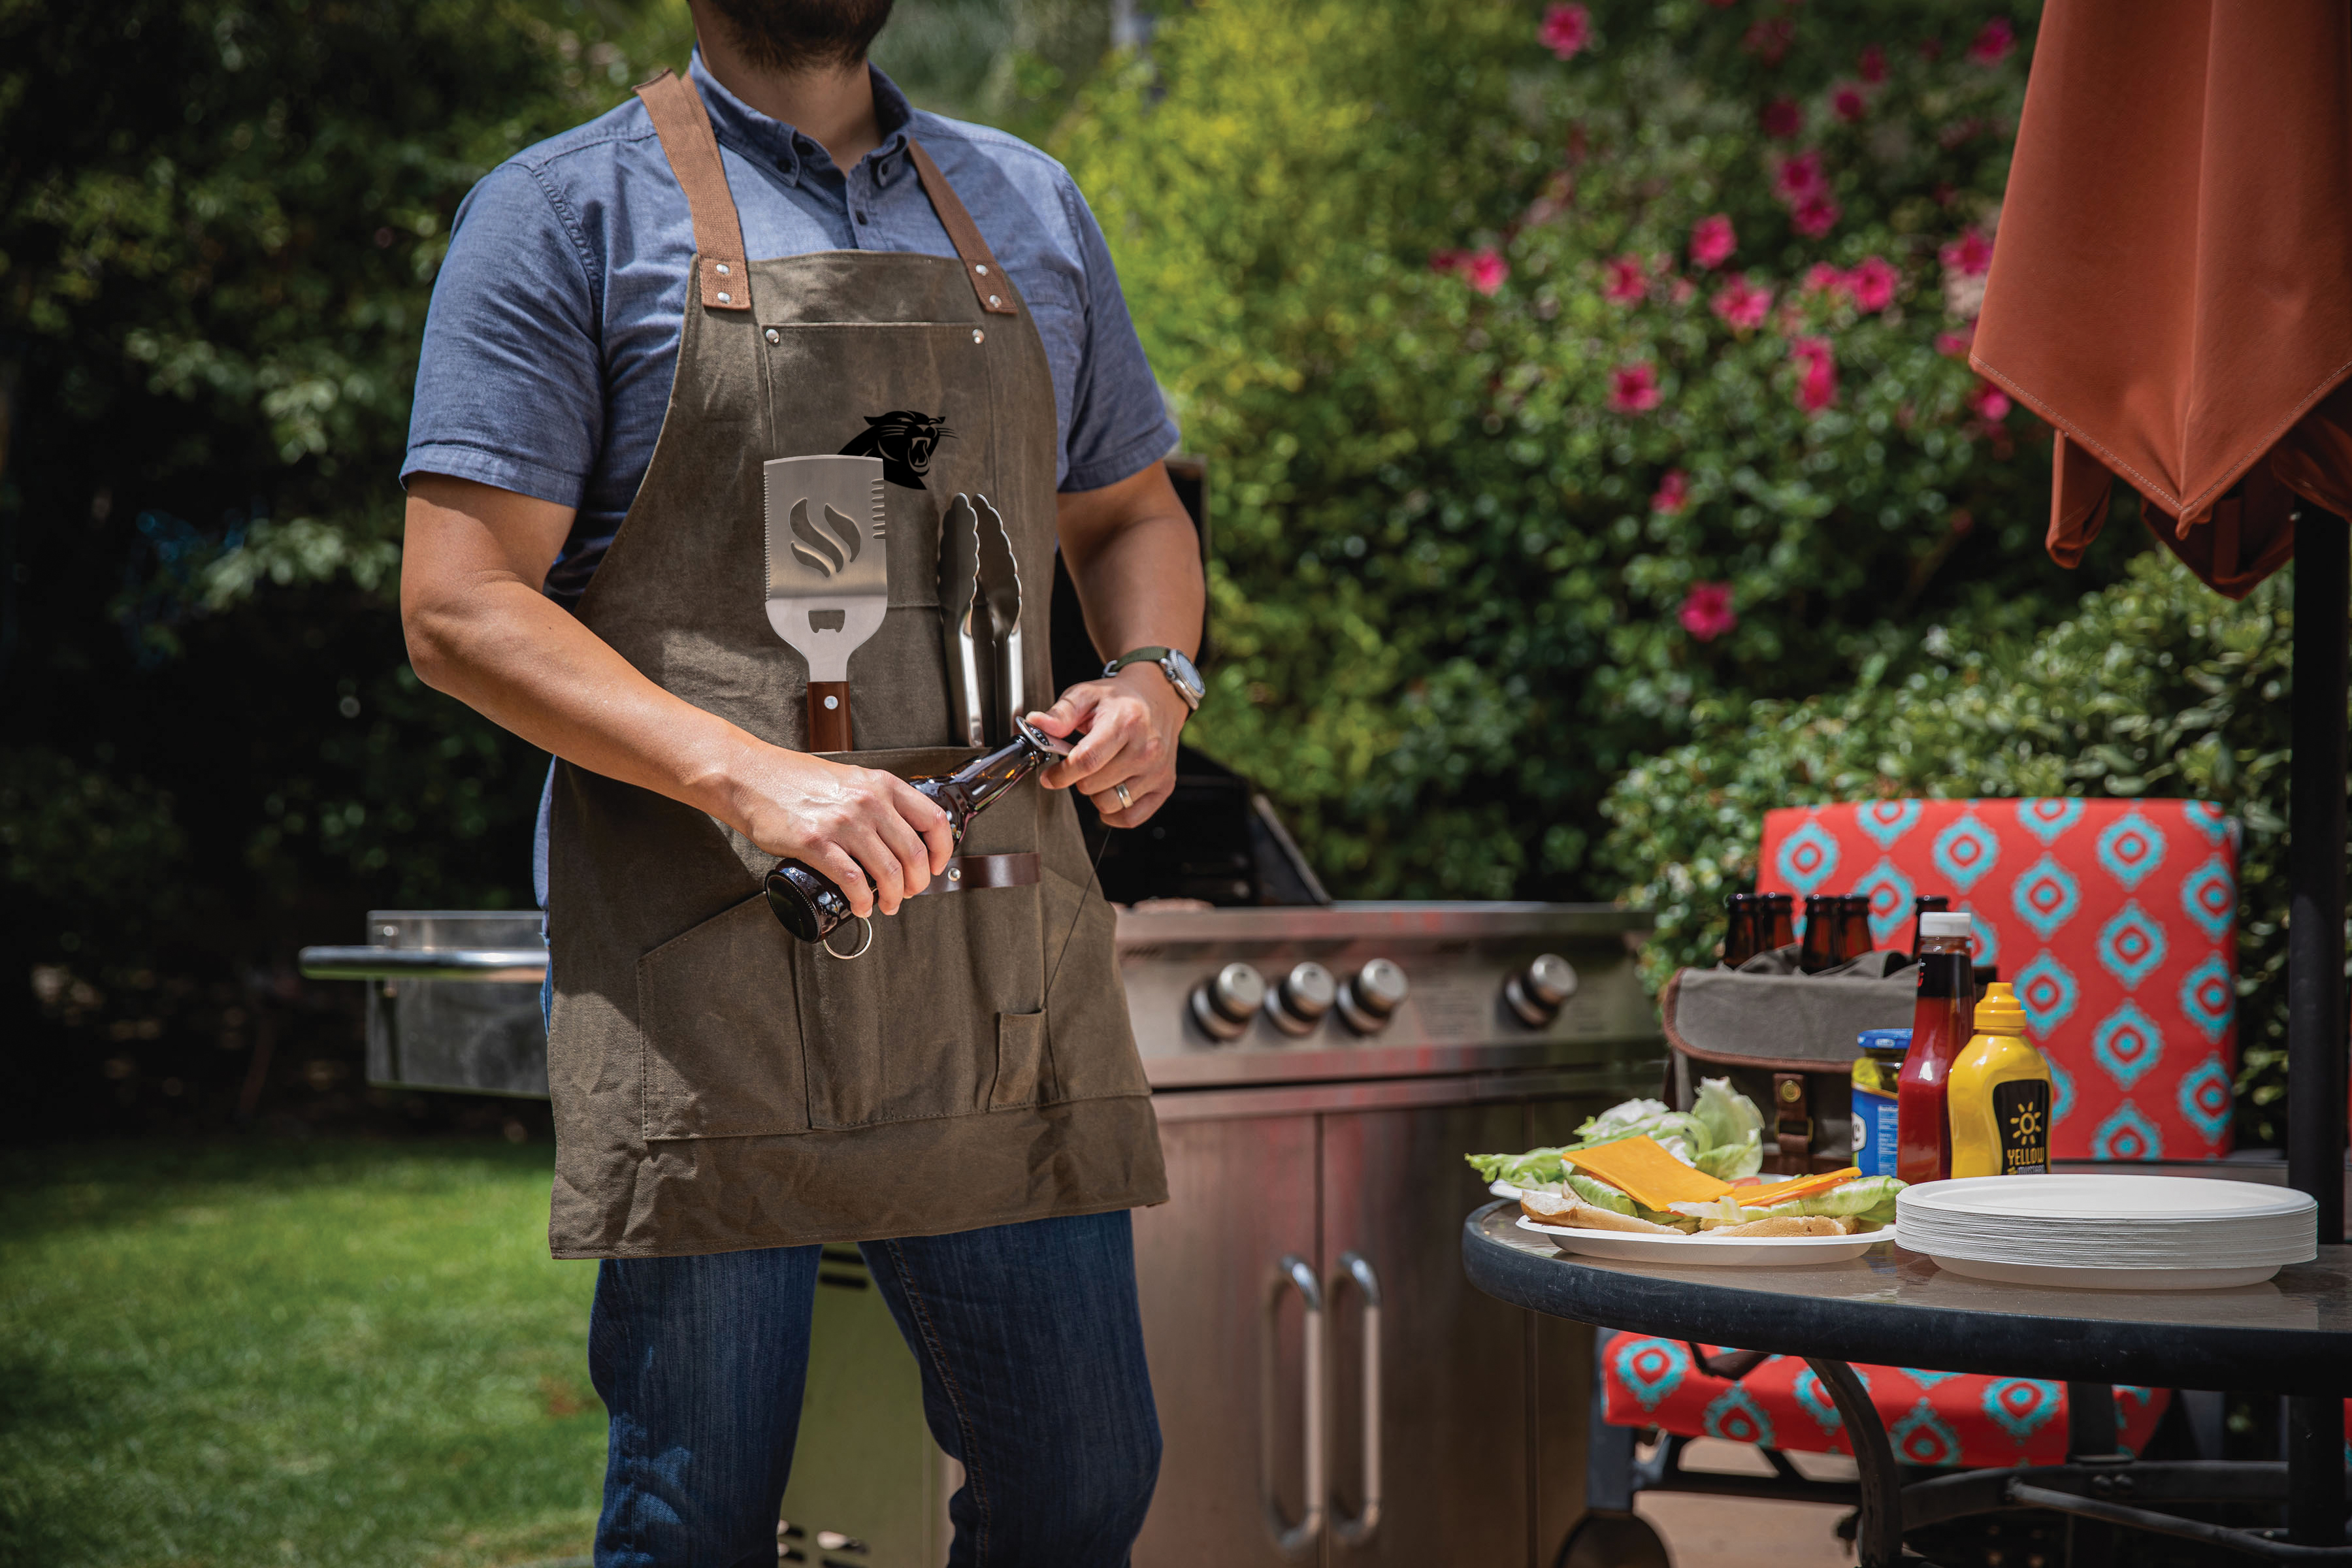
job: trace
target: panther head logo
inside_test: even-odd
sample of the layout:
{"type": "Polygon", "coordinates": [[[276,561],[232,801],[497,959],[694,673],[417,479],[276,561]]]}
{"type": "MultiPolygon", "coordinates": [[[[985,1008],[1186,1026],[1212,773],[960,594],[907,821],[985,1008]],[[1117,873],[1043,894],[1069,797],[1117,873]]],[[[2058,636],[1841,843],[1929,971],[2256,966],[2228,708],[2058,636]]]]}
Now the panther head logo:
{"type": "Polygon", "coordinates": [[[867,428],[842,449],[841,455],[877,457],[885,462],[884,478],[890,483],[905,488],[926,489],[923,479],[940,439],[954,438],[957,433],[944,424],[944,415],[933,416],[900,409],[879,416],[865,416],[867,428]]]}

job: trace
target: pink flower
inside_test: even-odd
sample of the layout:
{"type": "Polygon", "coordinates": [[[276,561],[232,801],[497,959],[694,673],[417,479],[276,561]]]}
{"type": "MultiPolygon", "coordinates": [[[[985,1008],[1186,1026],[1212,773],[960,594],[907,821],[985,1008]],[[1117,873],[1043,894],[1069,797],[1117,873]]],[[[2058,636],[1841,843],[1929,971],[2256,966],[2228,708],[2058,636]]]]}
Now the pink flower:
{"type": "Polygon", "coordinates": [[[1901,277],[1893,266],[1881,258],[1872,255],[1845,275],[1844,284],[1857,309],[1865,312],[1881,311],[1893,303],[1901,277]]]}
{"type": "Polygon", "coordinates": [[[1985,24],[1968,50],[1968,57],[1972,62],[1988,67],[1998,64],[2009,55],[2015,44],[2015,30],[2006,18],[1995,17],[1985,24]]]}
{"type": "Polygon", "coordinates": [[[1818,238],[1826,235],[1836,224],[1841,215],[1841,208],[1824,194],[1816,194],[1799,205],[1792,216],[1792,225],[1800,235],[1809,238],[1818,238]]]}
{"type": "Polygon", "coordinates": [[[1769,290],[1750,284],[1743,273],[1730,276],[1710,301],[1710,309],[1728,325],[1737,330],[1751,330],[1762,324],[1768,315],[1773,296],[1769,290]]]}
{"type": "Polygon", "coordinates": [[[1582,4],[1554,4],[1548,6],[1538,31],[1538,40],[1562,61],[1570,59],[1585,48],[1590,42],[1591,27],[1590,11],[1582,4]]]}
{"type": "Polygon", "coordinates": [[[1769,101],[1760,110],[1759,119],[1759,128],[1766,136],[1775,139],[1785,140],[1795,137],[1802,129],[1802,110],[1794,100],[1783,98],[1769,101]]]}
{"type": "Polygon", "coordinates": [[[1701,219],[1694,227],[1688,247],[1693,264],[1710,270],[1730,258],[1737,247],[1737,236],[1727,215],[1718,214],[1701,219]]]}
{"type": "Polygon", "coordinates": [[[1701,583],[1693,584],[1679,612],[1680,623],[1690,635],[1700,641],[1712,641],[1736,628],[1738,620],[1732,607],[1732,585],[1728,583],[1701,583]]]}
{"type": "Polygon", "coordinates": [[[1661,399],[1654,368],[1644,362],[1612,371],[1609,404],[1612,410],[1621,413],[1643,413],[1655,407],[1661,399]]]}
{"type": "Polygon", "coordinates": [[[1647,279],[1643,265],[1638,258],[1627,254],[1604,262],[1604,297],[1615,303],[1627,304],[1637,302],[1645,297],[1647,289],[1647,279]]]}
{"type": "Polygon", "coordinates": [[[1689,499],[1689,485],[1686,474],[1681,469],[1671,469],[1663,476],[1651,501],[1651,510],[1663,515],[1677,515],[1686,508],[1689,499]]]}
{"type": "Polygon", "coordinates": [[[1775,169],[1773,193],[1776,198],[1787,205],[1795,206],[1810,197],[1826,193],[1827,187],[1819,152],[1807,152],[1780,161],[1775,169]]]}
{"type": "Polygon", "coordinates": [[[1981,381],[1968,399],[1969,407],[1988,423],[1997,423],[2002,420],[2012,406],[2011,398],[2000,389],[1990,383],[1981,381]]]}
{"type": "Polygon", "coordinates": [[[1791,344],[1791,359],[1802,367],[1796,399],[1800,407],[1808,414],[1819,413],[1836,402],[1837,385],[1832,347],[1827,339],[1815,337],[1796,339],[1791,344]]]}
{"type": "Polygon", "coordinates": [[[1864,82],[1872,84],[1881,83],[1887,79],[1888,68],[1884,48],[1876,44],[1871,44],[1862,50],[1859,61],[1859,73],[1864,82]]]}
{"type": "Polygon", "coordinates": [[[1951,357],[1966,359],[1971,347],[1975,328],[1972,322],[1957,331],[1940,332],[1934,341],[1937,353],[1951,357]]]}
{"type": "Polygon", "coordinates": [[[1508,264],[1491,247],[1483,247],[1468,257],[1463,268],[1464,275],[1471,287],[1481,295],[1491,296],[1498,290],[1509,275],[1508,264]]]}
{"type": "Polygon", "coordinates": [[[1747,29],[1740,45],[1741,50],[1759,56],[1767,65],[1777,66],[1787,54],[1793,40],[1795,26],[1791,18],[1783,16],[1759,19],[1747,29]]]}
{"type": "Polygon", "coordinates": [[[1967,279],[1981,276],[1988,272],[1992,255],[1992,244],[1979,229],[1971,226],[1956,240],[1942,247],[1938,253],[1940,261],[1947,269],[1967,279]]]}
{"type": "Polygon", "coordinates": [[[1859,121],[1864,117],[1867,106],[1862,89],[1857,84],[1846,83],[1838,85],[1832,89],[1831,99],[1832,110],[1839,120],[1851,123],[1859,121]]]}

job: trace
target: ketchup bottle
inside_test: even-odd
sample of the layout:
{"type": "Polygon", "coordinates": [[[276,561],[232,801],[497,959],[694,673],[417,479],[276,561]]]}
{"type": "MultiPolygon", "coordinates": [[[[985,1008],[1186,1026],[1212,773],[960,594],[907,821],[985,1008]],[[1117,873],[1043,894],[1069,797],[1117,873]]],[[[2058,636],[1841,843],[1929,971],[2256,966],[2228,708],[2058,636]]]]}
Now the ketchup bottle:
{"type": "Polygon", "coordinates": [[[1920,942],[1912,1039],[1897,1080],[1897,1176],[1906,1184],[1942,1180],[1951,1173],[1951,1138],[1947,1100],[1950,1069],[1973,1032],[1972,919],[1966,913],[1927,912],[1919,916],[1920,942]]]}

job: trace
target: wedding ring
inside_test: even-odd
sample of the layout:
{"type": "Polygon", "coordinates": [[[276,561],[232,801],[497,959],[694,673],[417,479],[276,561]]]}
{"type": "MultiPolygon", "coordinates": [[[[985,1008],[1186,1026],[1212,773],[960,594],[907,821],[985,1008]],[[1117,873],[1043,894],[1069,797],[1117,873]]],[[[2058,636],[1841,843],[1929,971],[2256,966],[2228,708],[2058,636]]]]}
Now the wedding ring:
{"type": "Polygon", "coordinates": [[[1113,785],[1113,792],[1118,797],[1122,810],[1131,808],[1132,803],[1129,790],[1123,782],[1113,785]]]}

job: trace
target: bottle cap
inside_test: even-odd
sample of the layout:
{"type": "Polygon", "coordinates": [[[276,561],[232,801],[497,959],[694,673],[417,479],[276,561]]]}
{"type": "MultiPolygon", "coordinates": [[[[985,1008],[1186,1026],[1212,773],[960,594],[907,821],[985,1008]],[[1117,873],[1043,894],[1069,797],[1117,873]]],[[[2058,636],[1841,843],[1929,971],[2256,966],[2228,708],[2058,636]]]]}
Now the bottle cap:
{"type": "Polygon", "coordinates": [[[1965,912],[1929,911],[1919,916],[1919,931],[1922,938],[1943,937],[1973,937],[1972,917],[1965,912]]]}
{"type": "Polygon", "coordinates": [[[2011,984],[1997,982],[1990,984],[1974,1005],[1974,1027],[1977,1032],[2021,1037],[2027,1033],[2025,1013],[2011,984]]]}

